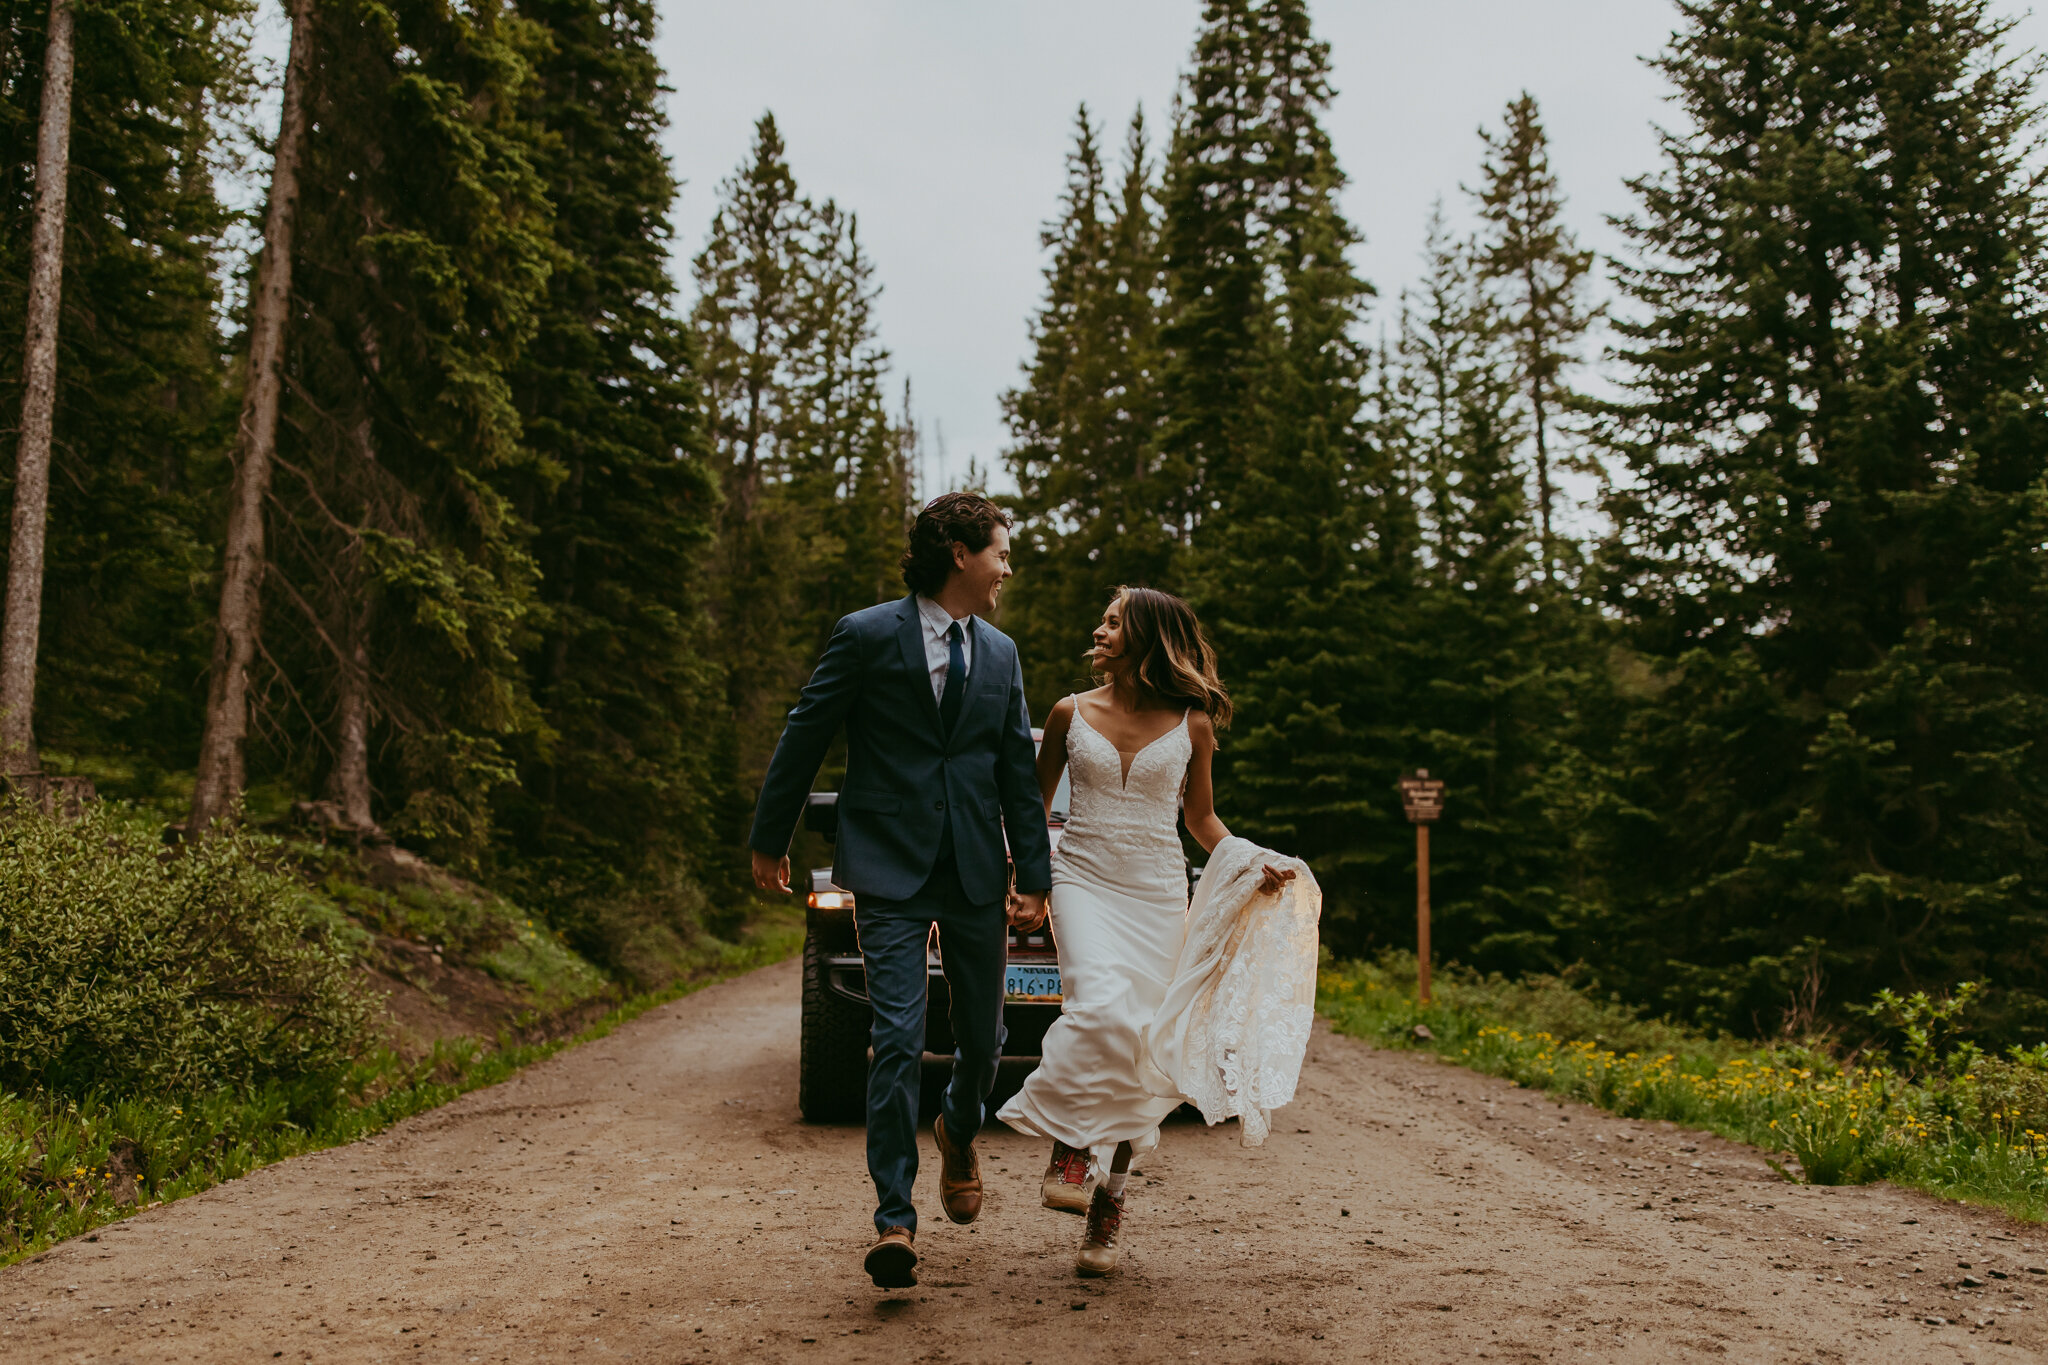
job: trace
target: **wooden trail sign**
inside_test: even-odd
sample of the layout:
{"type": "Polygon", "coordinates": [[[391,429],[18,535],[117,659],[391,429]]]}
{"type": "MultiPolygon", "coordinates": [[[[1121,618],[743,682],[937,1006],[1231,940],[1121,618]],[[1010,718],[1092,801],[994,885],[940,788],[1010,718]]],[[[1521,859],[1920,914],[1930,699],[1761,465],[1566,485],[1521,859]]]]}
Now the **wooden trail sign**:
{"type": "Polygon", "coordinates": [[[1407,818],[1416,826],[1417,848],[1417,929],[1418,997],[1422,1006],[1431,1003],[1431,965],[1429,863],[1429,825],[1440,817],[1443,807],[1445,783],[1431,778],[1427,769],[1417,769],[1413,775],[1401,777],[1399,785],[1407,818]]]}

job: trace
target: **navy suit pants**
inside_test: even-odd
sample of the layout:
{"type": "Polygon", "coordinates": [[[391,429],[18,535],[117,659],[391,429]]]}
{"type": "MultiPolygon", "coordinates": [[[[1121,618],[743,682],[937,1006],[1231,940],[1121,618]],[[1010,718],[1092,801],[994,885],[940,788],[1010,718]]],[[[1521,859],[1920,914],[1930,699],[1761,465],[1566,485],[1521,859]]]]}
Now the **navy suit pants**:
{"type": "Polygon", "coordinates": [[[878,1231],[897,1225],[916,1231],[917,1217],[912,1195],[918,1164],[918,1120],[927,999],[927,944],[933,924],[938,926],[941,956],[951,1001],[950,1021],[956,1044],[953,1071],[941,1109],[949,1139],[963,1145],[976,1137],[984,1116],[984,1101],[994,1085],[1004,1034],[1002,1011],[1007,936],[1003,902],[976,904],[968,901],[952,859],[943,858],[919,892],[905,901],[857,900],[856,923],[873,1013],[872,1052],[867,1088],[867,1158],[879,1201],[874,1220],[878,1231]]]}

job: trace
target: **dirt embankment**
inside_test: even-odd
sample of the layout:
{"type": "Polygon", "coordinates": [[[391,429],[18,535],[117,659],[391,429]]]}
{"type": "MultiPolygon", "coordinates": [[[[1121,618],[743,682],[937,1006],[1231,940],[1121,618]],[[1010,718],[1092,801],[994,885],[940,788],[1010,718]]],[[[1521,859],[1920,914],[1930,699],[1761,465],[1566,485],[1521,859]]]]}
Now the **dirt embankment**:
{"type": "Polygon", "coordinates": [[[1130,1197],[1124,1273],[1109,1282],[1076,1281],[1070,1263],[1080,1223],[1036,1206],[1040,1144],[997,1129],[981,1144],[991,1193],[980,1223],[955,1229],[937,1215],[927,1138],[923,1283],[905,1294],[875,1291],[858,1272],[871,1203],[858,1128],[807,1128],[794,1115],[797,971],[788,963],[690,996],[588,1045],[362,1144],[294,1161],[71,1242],[0,1274],[0,1357],[9,1360],[551,1360],[573,1355],[654,1360],[1239,1361],[1689,1360],[1788,1361],[2036,1361],[2048,1356],[2048,1239],[2042,1229],[1888,1188],[1804,1189],[1778,1182],[1753,1151],[1664,1125],[1622,1121],[1433,1062],[1318,1033],[1298,1099],[1263,1150],[1240,1149],[1233,1130],[1173,1124],[1130,1197]]]}

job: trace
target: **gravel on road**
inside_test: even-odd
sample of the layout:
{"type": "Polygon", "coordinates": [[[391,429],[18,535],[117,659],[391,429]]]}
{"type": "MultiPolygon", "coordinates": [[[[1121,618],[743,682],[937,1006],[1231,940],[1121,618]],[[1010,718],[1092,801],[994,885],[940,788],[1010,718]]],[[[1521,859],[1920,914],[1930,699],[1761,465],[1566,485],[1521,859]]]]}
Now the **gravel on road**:
{"type": "Polygon", "coordinates": [[[1753,1150],[1666,1124],[1623,1120],[1412,1054],[1378,1050],[1317,1028],[1296,1104],[1279,1113],[1268,1146],[1242,1149],[1235,1128],[1173,1122],[1128,1194],[1122,1272],[1107,1281],[1079,1281],[1071,1268],[1082,1221],[1037,1206],[1042,1144],[993,1126],[978,1143],[989,1193],[979,1222],[955,1228],[939,1214],[929,1131],[920,1179],[922,1282],[914,1291],[877,1291],[860,1272],[872,1204],[859,1127],[806,1127],[795,1116],[798,969],[788,962],[702,991],[374,1139],[293,1160],[63,1244],[0,1274],[0,1360],[37,1361],[529,1361],[562,1359],[1027,1362],[1501,1361],[2014,1362],[2048,1359],[2048,1237],[2040,1227],[1888,1187],[1813,1189],[1783,1183],[1753,1150]]]}

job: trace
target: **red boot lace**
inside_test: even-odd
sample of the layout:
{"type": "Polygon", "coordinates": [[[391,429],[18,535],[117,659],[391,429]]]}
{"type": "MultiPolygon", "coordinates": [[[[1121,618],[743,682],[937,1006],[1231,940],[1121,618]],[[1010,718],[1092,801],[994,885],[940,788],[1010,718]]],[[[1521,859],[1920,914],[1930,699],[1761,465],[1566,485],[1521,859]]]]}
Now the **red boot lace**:
{"type": "Polygon", "coordinates": [[[1063,1146],[1055,1156],[1053,1164],[1059,1172],[1062,1183],[1081,1186],[1086,1184],[1088,1166],[1088,1155],[1080,1150],[1063,1146]]]}
{"type": "Polygon", "coordinates": [[[1097,1189],[1090,1204],[1086,1237],[1088,1241],[1103,1246],[1114,1246],[1120,1226],[1123,1207],[1121,1199],[1110,1196],[1105,1189],[1097,1189]]]}

